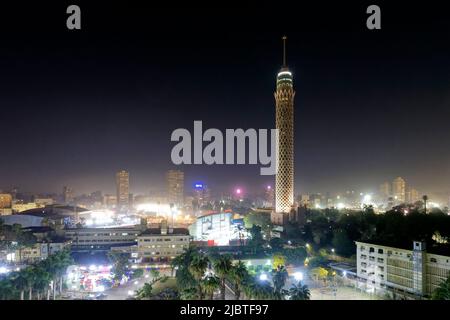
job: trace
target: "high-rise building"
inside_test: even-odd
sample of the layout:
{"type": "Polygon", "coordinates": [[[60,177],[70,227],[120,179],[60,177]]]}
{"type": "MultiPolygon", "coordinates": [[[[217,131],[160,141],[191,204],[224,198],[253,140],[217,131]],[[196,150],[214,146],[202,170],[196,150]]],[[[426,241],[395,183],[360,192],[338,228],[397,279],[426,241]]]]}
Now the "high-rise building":
{"type": "Polygon", "coordinates": [[[406,183],[404,179],[400,177],[397,177],[397,178],[393,180],[392,187],[392,196],[393,196],[396,203],[404,203],[406,199],[406,183]]]}
{"type": "Polygon", "coordinates": [[[127,211],[129,208],[129,173],[123,170],[116,173],[116,188],[117,210],[119,211],[127,211]]]}
{"type": "Polygon", "coordinates": [[[413,204],[418,201],[420,200],[420,196],[418,190],[417,190],[413,188],[409,188],[407,192],[406,191],[405,199],[406,203],[413,204]]]}
{"type": "Polygon", "coordinates": [[[267,187],[266,185],[265,196],[266,207],[271,208],[273,208],[274,204],[274,199],[275,195],[274,194],[274,190],[272,186],[270,185],[268,185],[267,187]]]}
{"type": "Polygon", "coordinates": [[[73,192],[72,188],[65,186],[63,188],[63,202],[66,204],[72,203],[74,199],[73,196],[73,192]]]}
{"type": "Polygon", "coordinates": [[[194,211],[201,209],[202,207],[203,206],[208,204],[210,200],[210,192],[208,186],[202,182],[197,182],[194,184],[193,193],[193,201],[192,203],[194,211]]]}
{"type": "Polygon", "coordinates": [[[379,189],[380,194],[380,198],[384,201],[388,199],[391,195],[391,184],[387,181],[380,185],[380,191],[379,189]]]}
{"type": "Polygon", "coordinates": [[[6,194],[0,194],[0,209],[7,209],[12,207],[12,195],[10,194],[4,193],[6,194]]]}
{"type": "Polygon", "coordinates": [[[168,170],[166,174],[167,188],[167,192],[169,203],[174,205],[180,207],[184,206],[184,173],[179,170],[168,170]]]}
{"type": "Polygon", "coordinates": [[[10,194],[2,193],[4,194],[0,194],[0,215],[8,215],[12,214],[12,195],[10,194]]]}
{"type": "Polygon", "coordinates": [[[283,65],[277,76],[276,90],[274,94],[276,105],[276,127],[278,130],[278,137],[277,144],[278,150],[276,160],[277,158],[276,188],[275,191],[275,210],[271,216],[272,222],[276,225],[283,225],[293,206],[294,202],[294,100],[295,92],[293,86],[293,77],[291,72],[286,65],[286,37],[283,37],[283,65]]]}

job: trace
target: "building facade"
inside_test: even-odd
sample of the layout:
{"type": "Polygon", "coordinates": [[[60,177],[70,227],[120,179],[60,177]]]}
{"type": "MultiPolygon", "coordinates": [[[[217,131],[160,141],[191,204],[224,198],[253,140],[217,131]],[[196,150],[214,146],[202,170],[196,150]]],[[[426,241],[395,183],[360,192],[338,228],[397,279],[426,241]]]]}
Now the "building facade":
{"type": "Polygon", "coordinates": [[[166,174],[167,190],[168,199],[170,204],[178,207],[179,208],[184,206],[184,173],[179,170],[168,170],[166,174]]]}
{"type": "Polygon", "coordinates": [[[10,194],[0,194],[0,215],[11,215],[12,213],[12,195],[10,194]]]}
{"type": "Polygon", "coordinates": [[[406,183],[404,179],[400,177],[398,177],[393,180],[392,185],[392,196],[393,196],[396,203],[401,204],[399,203],[404,203],[406,199],[406,183]]]}
{"type": "Polygon", "coordinates": [[[20,263],[26,263],[28,264],[37,262],[48,258],[48,256],[54,254],[67,248],[70,246],[70,241],[63,242],[39,242],[34,244],[33,246],[15,250],[15,251],[11,256],[11,262],[20,263]]]}
{"type": "Polygon", "coordinates": [[[119,212],[126,211],[129,209],[129,173],[123,170],[116,173],[116,193],[117,209],[119,212]]]}
{"type": "Polygon", "coordinates": [[[294,204],[294,100],[295,92],[293,86],[293,77],[291,72],[286,65],[285,52],[285,43],[286,37],[283,37],[283,43],[284,47],[283,54],[283,65],[277,76],[276,89],[274,94],[276,105],[276,128],[278,129],[277,146],[277,167],[275,191],[275,209],[271,216],[272,222],[277,225],[283,225],[294,204]]]}
{"type": "Polygon", "coordinates": [[[386,291],[410,298],[416,298],[430,297],[439,284],[447,279],[450,274],[450,255],[441,255],[428,252],[424,243],[415,241],[410,249],[404,249],[369,243],[360,242],[356,242],[357,250],[357,276],[361,280],[370,288],[376,291],[386,291]]]}
{"type": "Polygon", "coordinates": [[[155,228],[147,229],[138,236],[137,249],[139,258],[143,263],[148,262],[169,262],[179,255],[183,253],[183,251],[189,247],[190,240],[189,231],[183,228],[171,228],[166,225],[168,224],[162,224],[161,228],[155,228]]]}
{"type": "Polygon", "coordinates": [[[139,227],[128,227],[126,228],[77,228],[64,230],[64,236],[71,240],[72,250],[75,251],[107,251],[114,246],[128,246],[136,244],[138,235],[141,233],[142,229],[139,227]]]}

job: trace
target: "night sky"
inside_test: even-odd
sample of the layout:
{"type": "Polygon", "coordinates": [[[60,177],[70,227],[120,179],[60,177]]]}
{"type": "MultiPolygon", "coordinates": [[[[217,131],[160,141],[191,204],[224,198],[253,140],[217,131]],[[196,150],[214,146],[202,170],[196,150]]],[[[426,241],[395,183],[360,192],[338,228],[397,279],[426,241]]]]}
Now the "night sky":
{"type": "MultiPolygon", "coordinates": [[[[273,95],[276,75],[281,65],[281,35],[288,35],[288,64],[294,75],[295,99],[295,171],[296,192],[377,191],[379,183],[401,176],[418,189],[425,192],[450,191],[450,161],[450,33],[448,12],[432,1],[417,7],[399,0],[397,8],[379,1],[382,13],[382,30],[370,31],[365,27],[367,2],[300,6],[283,2],[234,6],[171,5],[151,7],[100,2],[95,6],[85,0],[42,5],[2,6],[0,21],[0,189],[7,190],[13,186],[31,192],[61,191],[63,185],[73,186],[76,193],[114,190],[114,173],[122,168],[130,171],[131,191],[136,194],[161,189],[165,170],[172,168],[170,133],[177,128],[193,129],[193,120],[202,120],[205,128],[274,128],[275,106],[273,95]],[[66,7],[70,4],[81,5],[82,28],[79,32],[66,30],[66,7]]],[[[226,192],[238,185],[249,191],[259,190],[275,178],[259,175],[259,166],[197,166],[181,166],[186,173],[186,185],[202,180],[217,192],[226,192]]]]}

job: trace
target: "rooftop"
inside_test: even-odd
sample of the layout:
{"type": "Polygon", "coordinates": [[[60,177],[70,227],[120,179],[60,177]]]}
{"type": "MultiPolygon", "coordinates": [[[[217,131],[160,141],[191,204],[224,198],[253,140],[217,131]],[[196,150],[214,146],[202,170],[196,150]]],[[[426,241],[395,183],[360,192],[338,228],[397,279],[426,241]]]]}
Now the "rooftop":
{"type": "MultiPolygon", "coordinates": [[[[185,228],[176,228],[170,229],[172,228],[167,228],[167,234],[165,235],[189,235],[189,230],[185,228]]],[[[149,228],[151,229],[147,229],[140,234],[144,236],[147,235],[162,235],[161,232],[161,228],[149,228]]]]}

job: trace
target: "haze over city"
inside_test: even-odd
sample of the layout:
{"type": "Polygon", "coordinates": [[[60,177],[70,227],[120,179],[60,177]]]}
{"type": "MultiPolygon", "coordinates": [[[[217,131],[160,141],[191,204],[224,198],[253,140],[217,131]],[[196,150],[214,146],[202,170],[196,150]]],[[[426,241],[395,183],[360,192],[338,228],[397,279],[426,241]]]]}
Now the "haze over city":
{"type": "MultiPolygon", "coordinates": [[[[125,7],[123,17],[127,22],[104,29],[99,21],[87,16],[82,36],[64,33],[63,29],[46,30],[53,20],[42,22],[43,34],[18,26],[15,34],[7,33],[3,39],[1,87],[2,122],[3,150],[8,150],[0,160],[0,188],[7,190],[15,186],[32,193],[60,191],[63,185],[70,185],[80,194],[98,190],[113,192],[114,172],[121,169],[131,171],[133,193],[146,193],[164,182],[164,171],[173,167],[170,161],[170,133],[177,128],[192,129],[193,120],[202,120],[206,128],[274,128],[274,77],[281,59],[279,40],[284,31],[269,30],[264,19],[254,18],[253,27],[241,31],[238,26],[249,26],[243,15],[237,17],[235,25],[225,28],[220,22],[227,16],[203,17],[202,23],[194,19],[183,29],[171,27],[173,21],[187,21],[177,14],[169,16],[166,8],[155,8],[144,23],[132,18],[125,7]],[[166,29],[163,34],[154,26],[165,20],[166,29]],[[200,27],[205,23],[209,24],[207,30],[200,27]],[[16,46],[19,37],[23,46],[16,46]]],[[[425,192],[448,192],[450,175],[448,164],[450,154],[446,142],[450,137],[447,120],[450,97],[448,86],[448,44],[439,33],[412,32],[427,29],[422,25],[397,23],[387,15],[384,22],[395,31],[387,33],[367,33],[364,29],[346,32],[357,20],[351,19],[328,32],[336,18],[311,32],[294,26],[294,20],[286,19],[284,29],[289,31],[289,63],[296,80],[295,127],[295,192],[341,192],[347,190],[375,191],[379,184],[400,175],[425,192]]],[[[274,180],[259,175],[257,166],[212,166],[181,166],[186,173],[186,181],[205,180],[218,192],[226,192],[238,184],[257,189],[274,180]]],[[[119,7],[111,6],[103,14],[117,14],[119,7]]],[[[298,12],[300,24],[306,12],[298,12]]],[[[318,12],[319,8],[312,6],[309,12],[318,12]]]]}
{"type": "MultiPolygon", "coordinates": [[[[432,6],[338,3],[291,6],[288,1],[220,7],[194,6],[118,4],[103,3],[2,5],[0,62],[0,300],[145,300],[145,315],[161,309],[166,317],[282,316],[287,309],[275,309],[272,301],[297,300],[450,300],[450,132],[448,124],[450,113],[450,33],[448,11],[432,6]],[[170,308],[160,308],[158,300],[174,300],[170,308]]],[[[334,307],[313,310],[324,318],[323,309],[349,317],[364,314],[347,307],[342,313],[334,307]]],[[[140,304],[111,309],[123,320],[140,304]]],[[[83,316],[90,313],[87,309],[68,307],[58,317],[81,310],[83,316]]],[[[302,315],[309,304],[291,305],[302,315]]],[[[376,315],[383,319],[384,307],[376,315]]]]}

